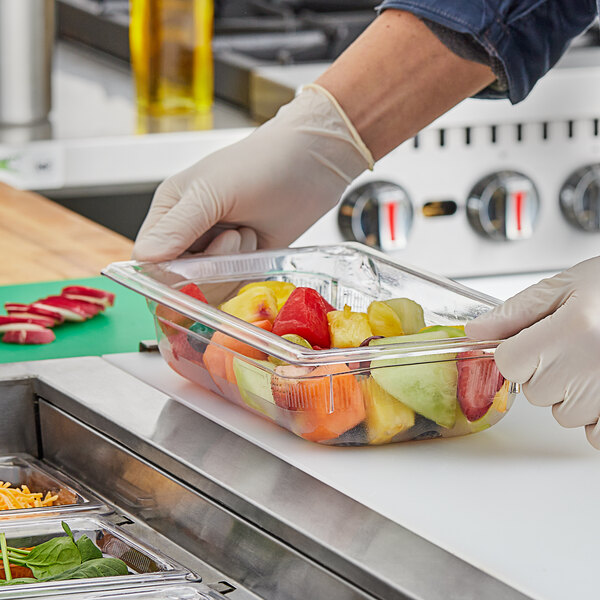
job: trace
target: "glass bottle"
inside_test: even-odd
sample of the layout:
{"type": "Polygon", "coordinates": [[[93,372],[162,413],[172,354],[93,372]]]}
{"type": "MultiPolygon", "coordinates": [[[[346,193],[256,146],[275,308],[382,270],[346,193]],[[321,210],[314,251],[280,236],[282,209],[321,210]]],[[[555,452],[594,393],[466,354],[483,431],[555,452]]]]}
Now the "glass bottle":
{"type": "Polygon", "coordinates": [[[135,82],[138,107],[140,111],[152,116],[172,115],[210,111],[213,99],[213,61],[212,56],[213,0],[130,0],[130,37],[131,59],[135,82]]]}

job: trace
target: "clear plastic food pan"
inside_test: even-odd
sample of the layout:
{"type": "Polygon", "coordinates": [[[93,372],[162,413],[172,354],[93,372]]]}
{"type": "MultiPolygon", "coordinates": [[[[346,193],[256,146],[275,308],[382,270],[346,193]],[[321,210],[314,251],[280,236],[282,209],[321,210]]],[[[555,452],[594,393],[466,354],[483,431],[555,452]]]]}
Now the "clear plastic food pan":
{"type": "Polygon", "coordinates": [[[62,525],[63,521],[69,526],[76,541],[85,534],[101,551],[104,557],[120,558],[127,566],[129,574],[125,575],[18,584],[0,586],[0,599],[11,598],[36,598],[56,595],[60,593],[77,594],[79,598],[85,592],[116,590],[126,590],[137,586],[160,585],[171,582],[185,583],[198,580],[194,574],[158,551],[138,541],[118,527],[99,517],[79,517],[30,519],[0,523],[0,532],[5,534],[8,547],[29,549],[56,537],[67,537],[62,525]]]}
{"type": "Polygon", "coordinates": [[[83,490],[68,477],[45,464],[26,454],[16,454],[8,456],[0,457],[0,483],[5,489],[0,489],[0,522],[7,519],[29,517],[51,516],[60,514],[64,515],[86,511],[108,511],[107,507],[97,498],[88,492],[83,490]],[[27,508],[10,508],[20,505],[19,498],[15,498],[14,490],[23,491],[22,485],[26,487],[32,494],[40,494],[38,499],[40,504],[49,495],[56,498],[47,506],[34,506],[27,508]]]}
{"type": "Polygon", "coordinates": [[[331,445],[369,445],[467,434],[487,429],[507,414],[518,388],[502,378],[492,357],[499,341],[475,341],[465,338],[461,325],[497,305],[500,301],[443,278],[400,264],[384,254],[355,243],[337,245],[295,248],[229,256],[195,256],[159,263],[120,262],[109,265],[102,273],[146,297],[156,325],[160,353],[175,371],[190,380],[308,440],[331,445]],[[193,289],[197,285],[206,302],[193,289]]]}

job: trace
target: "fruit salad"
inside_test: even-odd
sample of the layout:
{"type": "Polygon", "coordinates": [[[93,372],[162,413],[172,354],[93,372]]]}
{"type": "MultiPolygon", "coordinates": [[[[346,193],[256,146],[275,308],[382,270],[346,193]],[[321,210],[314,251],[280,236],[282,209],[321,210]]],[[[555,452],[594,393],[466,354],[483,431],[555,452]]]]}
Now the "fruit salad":
{"type": "MultiPolygon", "coordinates": [[[[412,299],[400,297],[371,301],[364,312],[346,304],[336,308],[314,288],[295,285],[289,281],[268,280],[249,283],[220,305],[219,309],[314,355],[332,349],[349,349],[345,356],[352,357],[352,348],[370,349],[373,359],[319,364],[319,360],[290,362],[193,320],[166,306],[154,304],[160,350],[171,367],[181,375],[286,428],[305,440],[332,445],[368,445],[462,435],[487,429],[502,417],[514,399],[513,386],[498,372],[491,351],[475,350],[451,351],[429,352],[413,355],[386,357],[386,346],[406,343],[415,347],[464,337],[463,326],[426,323],[422,306],[412,299]]],[[[194,283],[188,283],[178,290],[202,303],[207,302],[202,290],[194,283]]]]}

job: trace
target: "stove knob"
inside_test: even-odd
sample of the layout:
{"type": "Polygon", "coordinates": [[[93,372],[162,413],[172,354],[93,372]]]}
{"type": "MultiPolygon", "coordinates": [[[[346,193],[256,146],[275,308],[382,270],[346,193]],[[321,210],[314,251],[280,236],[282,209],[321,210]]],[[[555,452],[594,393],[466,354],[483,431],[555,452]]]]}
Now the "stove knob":
{"type": "Polygon", "coordinates": [[[539,195],[532,181],[527,177],[517,172],[509,171],[503,171],[491,175],[479,181],[468,196],[467,203],[467,216],[470,223],[475,230],[485,236],[497,240],[515,240],[526,239],[532,236],[539,209],[539,195]]]}
{"type": "Polygon", "coordinates": [[[346,194],[341,203],[338,215],[338,222],[342,235],[346,240],[355,241],[386,251],[401,249],[406,246],[409,232],[413,222],[413,210],[411,201],[405,190],[396,184],[388,182],[377,181],[368,183],[358,187],[346,194]]]}
{"type": "Polygon", "coordinates": [[[600,231],[600,164],[583,167],[576,171],[567,179],[560,192],[560,207],[567,220],[576,227],[585,231],[595,232],[600,231]]]}

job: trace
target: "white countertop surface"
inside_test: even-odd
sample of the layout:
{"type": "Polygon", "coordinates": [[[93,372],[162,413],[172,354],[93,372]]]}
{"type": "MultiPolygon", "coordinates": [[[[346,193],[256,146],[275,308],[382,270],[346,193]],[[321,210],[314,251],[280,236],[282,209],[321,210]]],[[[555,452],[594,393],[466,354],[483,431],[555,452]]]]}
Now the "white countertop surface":
{"type": "MultiPolygon", "coordinates": [[[[362,448],[340,448],[319,446],[299,439],[282,429],[186,381],[175,373],[157,355],[124,354],[108,355],[105,359],[163,391],[191,408],[343,493],[536,599],[547,600],[597,598],[597,563],[600,522],[597,517],[600,494],[600,454],[588,445],[583,430],[563,430],[553,419],[550,410],[533,407],[520,395],[505,419],[489,430],[468,437],[362,448]]],[[[514,278],[494,278],[469,282],[474,286],[503,297],[540,278],[538,274],[514,278]]]]}

